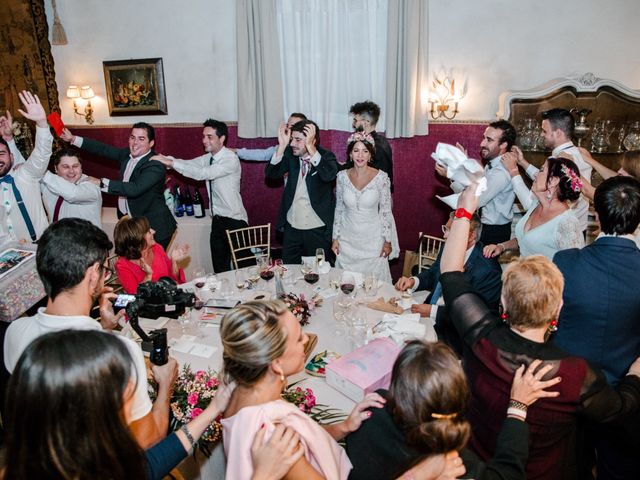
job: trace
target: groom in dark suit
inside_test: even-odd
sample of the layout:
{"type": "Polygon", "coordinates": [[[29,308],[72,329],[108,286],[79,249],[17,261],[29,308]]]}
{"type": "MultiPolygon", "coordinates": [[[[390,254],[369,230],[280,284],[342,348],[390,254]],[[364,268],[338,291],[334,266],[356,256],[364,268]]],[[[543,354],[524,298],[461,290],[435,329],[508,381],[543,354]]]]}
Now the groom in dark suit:
{"type": "MultiPolygon", "coordinates": [[[[435,329],[440,340],[450,345],[461,355],[462,351],[462,343],[447,314],[447,308],[443,300],[440,279],[440,268],[441,250],[433,264],[426,270],[412,278],[402,277],[396,283],[396,289],[414,291],[431,290],[423,304],[414,304],[411,309],[412,313],[420,313],[421,317],[428,317],[435,322],[435,329]]],[[[464,274],[476,291],[484,300],[491,309],[497,311],[502,287],[501,274],[501,268],[496,260],[484,257],[482,253],[483,245],[479,242],[482,226],[479,215],[474,214],[470,221],[471,226],[467,246],[464,268],[464,274]]],[[[453,220],[453,211],[447,223],[443,228],[443,235],[446,241],[448,232],[453,220]]]]}
{"type": "Polygon", "coordinates": [[[153,150],[155,134],[152,126],[144,122],[140,122],[133,125],[129,138],[128,148],[119,148],[94,140],[73,135],[66,128],[61,138],[91,153],[119,162],[120,166],[120,173],[119,180],[102,179],[100,187],[104,192],[119,196],[118,203],[118,217],[128,214],[133,217],[145,216],[155,232],[155,240],[166,249],[176,228],[176,221],[166,205],[164,198],[164,194],[166,174],[164,166],[160,162],[149,161],[155,153],[153,150]]]}
{"type": "Polygon", "coordinates": [[[278,147],[265,171],[266,177],[278,179],[288,173],[288,178],[283,195],[278,219],[277,228],[283,231],[283,263],[299,264],[302,256],[314,256],[317,248],[323,248],[327,259],[332,262],[333,254],[330,248],[331,244],[335,204],[333,189],[337,171],[337,162],[333,153],[319,146],[319,128],[313,121],[303,120],[293,125],[290,130],[283,122],[278,131],[278,147]]]}
{"type": "MultiPolygon", "coordinates": [[[[563,305],[558,322],[558,330],[552,337],[554,344],[573,355],[583,357],[604,371],[608,382],[614,386],[626,375],[629,367],[640,355],[640,252],[635,242],[634,233],[640,223],[640,182],[631,177],[617,176],[603,181],[595,191],[594,204],[602,232],[592,244],[581,249],[571,249],[557,252],[553,260],[564,276],[563,305]]],[[[637,478],[640,467],[638,452],[640,445],[640,414],[636,413],[619,424],[597,426],[589,430],[592,444],[597,449],[598,478],[637,478]]]]}

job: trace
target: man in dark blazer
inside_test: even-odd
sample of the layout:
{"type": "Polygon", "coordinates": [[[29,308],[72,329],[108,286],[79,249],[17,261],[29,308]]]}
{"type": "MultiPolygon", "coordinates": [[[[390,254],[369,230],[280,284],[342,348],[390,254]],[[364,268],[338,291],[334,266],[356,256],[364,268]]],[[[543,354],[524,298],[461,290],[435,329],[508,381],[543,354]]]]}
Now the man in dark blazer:
{"type": "MultiPolygon", "coordinates": [[[[435,329],[440,339],[454,348],[461,356],[462,352],[462,342],[448,317],[446,306],[443,302],[440,280],[440,269],[441,249],[435,262],[426,270],[412,278],[402,277],[396,283],[396,289],[414,291],[431,290],[423,304],[414,304],[411,308],[412,313],[420,313],[421,317],[429,318],[435,322],[435,329]]],[[[502,271],[497,261],[493,258],[487,258],[483,256],[482,251],[483,245],[479,242],[482,226],[479,216],[475,213],[470,221],[471,226],[468,240],[464,274],[471,284],[492,310],[498,310],[502,285],[501,275],[502,271]]],[[[453,217],[453,212],[443,230],[443,234],[446,241],[453,217]]]]}
{"type": "MultiPolygon", "coordinates": [[[[609,383],[614,385],[626,375],[629,367],[640,355],[640,253],[634,239],[634,233],[640,222],[640,182],[631,177],[617,176],[603,181],[595,191],[594,204],[602,231],[593,243],[581,249],[570,249],[557,252],[553,260],[564,276],[563,305],[558,322],[558,331],[552,335],[553,342],[567,352],[584,358],[603,370],[609,383]]],[[[605,478],[637,478],[640,464],[637,460],[637,449],[640,444],[637,430],[640,418],[637,414],[619,426],[611,425],[596,427],[591,432],[598,454],[598,472],[619,472],[605,478]],[[632,436],[626,433],[631,424],[636,431],[632,436]]]]}
{"type": "Polygon", "coordinates": [[[278,179],[288,173],[288,179],[284,190],[278,219],[277,228],[283,231],[283,263],[299,264],[302,256],[313,256],[317,248],[324,248],[326,260],[332,261],[331,243],[335,204],[333,189],[337,171],[337,163],[334,153],[319,147],[319,128],[313,121],[303,120],[293,125],[290,130],[283,122],[278,131],[278,147],[265,171],[266,177],[278,179]]]}
{"type": "Polygon", "coordinates": [[[91,153],[119,162],[120,166],[120,173],[119,180],[101,179],[101,190],[107,193],[119,196],[118,205],[118,217],[128,214],[133,217],[145,216],[155,232],[155,240],[166,249],[176,228],[176,221],[165,203],[164,196],[166,173],[163,164],[149,160],[155,153],[152,149],[154,145],[154,130],[152,126],[142,121],[133,125],[129,139],[128,148],[118,148],[90,139],[72,135],[66,128],[60,138],[91,153]]]}

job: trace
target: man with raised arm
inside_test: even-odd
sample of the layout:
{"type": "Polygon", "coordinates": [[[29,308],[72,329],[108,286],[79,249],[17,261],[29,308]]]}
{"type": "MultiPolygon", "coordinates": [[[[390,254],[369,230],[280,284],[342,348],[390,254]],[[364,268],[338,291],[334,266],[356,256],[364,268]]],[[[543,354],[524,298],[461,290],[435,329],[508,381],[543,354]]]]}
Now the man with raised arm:
{"type": "Polygon", "coordinates": [[[210,246],[213,266],[216,273],[224,272],[230,270],[231,253],[226,231],[248,227],[248,217],[242,201],[240,191],[241,167],[237,155],[225,146],[228,135],[228,129],[226,123],[212,119],[207,119],[203,125],[202,141],[205,154],[192,160],[179,160],[172,157],[161,155],[156,155],[151,159],[161,162],[166,168],[172,168],[184,176],[198,180],[204,180],[208,191],[210,212],[212,219],[210,238],[210,246]]]}
{"type": "Polygon", "coordinates": [[[11,117],[9,112],[0,120],[2,133],[0,140],[0,238],[4,237],[23,242],[35,242],[46,228],[48,224],[46,213],[43,206],[40,194],[40,181],[46,172],[52,150],[53,138],[49,130],[44,109],[37,95],[27,91],[23,91],[18,95],[26,111],[18,110],[24,117],[36,123],[36,136],[34,149],[26,162],[16,169],[14,163],[14,156],[11,152],[11,145],[15,145],[11,128],[11,117]]]}
{"type": "Polygon", "coordinates": [[[288,180],[284,189],[278,220],[277,228],[283,231],[283,262],[289,264],[300,264],[302,256],[313,256],[318,248],[323,248],[327,259],[332,262],[333,254],[331,248],[335,203],[333,188],[337,172],[337,162],[333,153],[320,147],[318,126],[311,119],[297,122],[289,131],[283,122],[278,131],[278,147],[265,171],[267,178],[281,178],[288,173],[288,180]]]}
{"type": "Polygon", "coordinates": [[[162,165],[149,159],[154,155],[155,132],[152,126],[144,122],[139,122],[133,125],[129,138],[128,147],[119,148],[94,140],[73,135],[68,129],[64,129],[61,138],[75,146],[89,152],[109,159],[118,162],[120,166],[119,180],[102,178],[100,186],[103,192],[118,196],[118,218],[128,214],[133,217],[143,216],[147,218],[152,228],[156,232],[155,239],[166,250],[176,228],[176,221],[165,202],[164,195],[166,172],[162,165]]]}

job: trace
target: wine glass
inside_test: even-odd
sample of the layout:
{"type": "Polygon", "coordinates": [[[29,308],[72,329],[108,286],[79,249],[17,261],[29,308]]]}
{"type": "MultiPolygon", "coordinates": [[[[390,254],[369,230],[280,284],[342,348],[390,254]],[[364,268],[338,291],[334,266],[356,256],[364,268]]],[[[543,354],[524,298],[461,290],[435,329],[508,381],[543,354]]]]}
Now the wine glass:
{"type": "Polygon", "coordinates": [[[303,258],[301,262],[300,272],[304,275],[311,272],[312,270],[312,266],[311,262],[307,259],[303,258]]]}
{"type": "Polygon", "coordinates": [[[198,288],[203,288],[206,275],[205,269],[201,267],[197,267],[194,271],[193,278],[192,280],[195,280],[194,285],[198,288]],[[199,284],[202,283],[202,285],[199,284]]]}
{"type": "Polygon", "coordinates": [[[315,253],[316,263],[319,272],[322,268],[323,268],[325,260],[325,253],[323,248],[317,248],[315,253]]]}
{"type": "Polygon", "coordinates": [[[235,283],[236,287],[239,291],[243,290],[246,286],[247,279],[246,276],[246,272],[240,269],[235,271],[235,283]]]}
{"type": "Polygon", "coordinates": [[[345,317],[346,313],[353,303],[353,300],[349,296],[345,295],[340,295],[333,301],[333,314],[336,325],[334,332],[335,336],[340,336],[345,333],[346,325],[346,319],[345,317]]]}
{"type": "Polygon", "coordinates": [[[223,298],[227,299],[231,296],[233,292],[232,291],[230,282],[228,278],[222,278],[220,281],[220,294],[223,298]]]}
{"type": "Polygon", "coordinates": [[[318,266],[316,260],[312,263],[307,263],[308,268],[304,274],[304,280],[308,283],[312,285],[316,283],[319,279],[318,266]]]}
{"type": "Polygon", "coordinates": [[[248,272],[248,279],[251,284],[250,288],[254,288],[257,284],[260,279],[260,275],[259,270],[257,266],[253,267],[249,267],[248,272]]]}
{"type": "Polygon", "coordinates": [[[211,292],[215,292],[217,288],[218,284],[218,280],[216,275],[215,274],[211,274],[206,277],[205,285],[211,292]]]}
{"type": "Polygon", "coordinates": [[[346,295],[350,295],[354,294],[355,290],[355,280],[353,275],[349,273],[344,273],[342,276],[340,286],[341,291],[346,295]]]}

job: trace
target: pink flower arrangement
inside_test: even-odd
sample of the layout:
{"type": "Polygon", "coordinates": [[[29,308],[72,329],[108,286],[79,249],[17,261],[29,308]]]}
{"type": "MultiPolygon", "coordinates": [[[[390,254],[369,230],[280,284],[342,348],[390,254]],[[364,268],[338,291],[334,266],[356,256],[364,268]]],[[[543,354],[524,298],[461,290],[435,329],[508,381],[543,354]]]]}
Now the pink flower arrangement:
{"type": "Polygon", "coordinates": [[[311,313],[314,309],[322,304],[322,298],[318,295],[313,296],[311,299],[307,300],[302,292],[299,296],[293,293],[289,293],[281,296],[280,299],[285,303],[287,307],[294,315],[298,320],[302,326],[308,325],[311,313]]]}
{"type": "Polygon", "coordinates": [[[303,389],[299,386],[294,389],[293,387],[288,388],[282,395],[283,399],[299,407],[301,411],[307,414],[310,414],[312,410],[316,405],[316,398],[313,392],[310,388],[303,389]]]}

